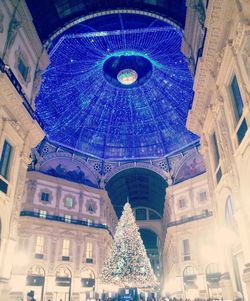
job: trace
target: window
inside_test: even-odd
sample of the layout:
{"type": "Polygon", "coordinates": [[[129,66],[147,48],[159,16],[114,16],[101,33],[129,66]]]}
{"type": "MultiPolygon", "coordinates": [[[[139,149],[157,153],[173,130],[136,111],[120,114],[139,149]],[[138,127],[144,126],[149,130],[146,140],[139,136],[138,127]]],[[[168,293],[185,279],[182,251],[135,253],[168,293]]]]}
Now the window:
{"type": "Polygon", "coordinates": [[[154,220],[161,219],[161,216],[159,215],[157,215],[159,214],[151,210],[148,211],[149,218],[150,220],[154,220]]]}
{"type": "Polygon", "coordinates": [[[199,201],[201,202],[205,202],[207,199],[207,195],[206,191],[202,191],[204,192],[200,192],[199,197],[199,201]]]}
{"type": "Polygon", "coordinates": [[[190,240],[187,239],[183,240],[183,250],[184,258],[185,262],[186,260],[190,260],[191,259],[190,256],[190,248],[189,241],[190,240]]]}
{"type": "MultiPolygon", "coordinates": [[[[42,255],[44,250],[44,237],[42,236],[37,236],[36,242],[35,253],[36,255],[42,255]]],[[[37,258],[39,256],[36,256],[36,257],[37,258]]]]}
{"type": "Polygon", "coordinates": [[[89,219],[87,219],[87,223],[89,227],[90,226],[93,224],[93,220],[89,219]]]}
{"type": "Polygon", "coordinates": [[[232,103],[235,117],[237,124],[243,113],[243,103],[242,99],[241,94],[236,76],[234,75],[230,86],[232,97],[232,103]]]}
{"type": "Polygon", "coordinates": [[[67,197],[64,199],[64,203],[65,207],[69,208],[69,209],[73,208],[74,202],[73,198],[71,197],[67,197]]]}
{"type": "Polygon", "coordinates": [[[94,271],[88,270],[84,270],[82,271],[81,272],[81,278],[82,286],[85,287],[93,287],[95,284],[95,276],[93,272],[94,271]]]}
{"type": "Polygon", "coordinates": [[[88,259],[92,259],[93,257],[93,244],[91,242],[87,242],[86,249],[86,258],[88,259]]]}
{"type": "Polygon", "coordinates": [[[42,192],[41,195],[41,199],[40,197],[41,201],[45,202],[49,202],[49,193],[45,192],[42,192]]]}
{"type": "Polygon", "coordinates": [[[28,65],[27,67],[24,61],[21,57],[18,58],[18,62],[17,66],[18,70],[22,76],[25,82],[27,80],[29,69],[28,65]]]}
{"type": "Polygon", "coordinates": [[[7,180],[9,180],[9,176],[10,164],[12,153],[12,147],[5,139],[4,143],[1,157],[0,168],[0,172],[1,176],[2,176],[7,180]]]}
{"type": "Polygon", "coordinates": [[[219,152],[217,140],[215,132],[212,134],[212,138],[211,136],[213,150],[214,162],[215,167],[216,169],[219,164],[220,157],[219,152]]]}
{"type": "Polygon", "coordinates": [[[68,239],[63,239],[63,244],[62,255],[62,259],[66,261],[70,260],[69,259],[70,242],[70,240],[68,239]]]}
{"type": "Polygon", "coordinates": [[[192,266],[188,266],[184,269],[183,274],[184,277],[189,277],[191,278],[192,276],[196,278],[196,271],[192,266]]]}
{"type": "Polygon", "coordinates": [[[204,209],[204,211],[203,209],[201,214],[204,216],[209,216],[209,212],[208,209],[204,209]]]}
{"type": "Polygon", "coordinates": [[[186,207],[186,203],[185,199],[180,199],[179,202],[179,208],[181,209],[186,207]]]}
{"type": "Polygon", "coordinates": [[[147,212],[145,208],[138,208],[138,210],[137,208],[135,212],[136,214],[136,220],[146,220],[147,218],[147,212]]]}
{"type": "Polygon", "coordinates": [[[69,215],[65,215],[64,217],[64,221],[68,223],[71,223],[71,216],[69,215]]]}
{"type": "Polygon", "coordinates": [[[221,276],[218,265],[216,263],[212,263],[208,265],[206,269],[206,278],[208,282],[213,283],[213,284],[217,282],[218,283],[220,279],[220,274],[221,276]]]}
{"type": "Polygon", "coordinates": [[[47,215],[47,211],[43,210],[40,210],[39,213],[39,217],[41,218],[45,218],[46,220],[47,215]]]}

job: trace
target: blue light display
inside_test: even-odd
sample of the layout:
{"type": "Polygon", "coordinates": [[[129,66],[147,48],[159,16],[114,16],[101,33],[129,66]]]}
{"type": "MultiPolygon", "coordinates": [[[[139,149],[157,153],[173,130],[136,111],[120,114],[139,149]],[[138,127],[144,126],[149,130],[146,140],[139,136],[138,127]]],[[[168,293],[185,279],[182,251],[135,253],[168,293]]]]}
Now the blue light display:
{"type": "Polygon", "coordinates": [[[185,128],[187,113],[192,101],[192,79],[184,57],[180,50],[181,46],[182,35],[179,30],[162,22],[161,26],[135,29],[125,29],[102,32],[67,34],[60,38],[52,49],[50,55],[51,63],[44,74],[41,89],[36,101],[36,112],[43,122],[45,130],[49,139],[63,144],[94,156],[105,159],[119,159],[152,158],[164,156],[193,142],[198,138],[185,128]],[[117,81],[117,76],[122,69],[134,69],[139,76],[134,85],[123,85],[117,81]]]}

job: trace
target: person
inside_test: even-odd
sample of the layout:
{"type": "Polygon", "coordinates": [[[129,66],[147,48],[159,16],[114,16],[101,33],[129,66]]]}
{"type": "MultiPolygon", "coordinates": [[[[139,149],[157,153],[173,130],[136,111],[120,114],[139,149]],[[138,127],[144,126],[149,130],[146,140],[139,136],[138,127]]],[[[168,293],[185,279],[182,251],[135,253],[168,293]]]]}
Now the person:
{"type": "Polygon", "coordinates": [[[27,301],[36,301],[34,298],[34,291],[32,290],[28,292],[27,295],[27,301]]]}

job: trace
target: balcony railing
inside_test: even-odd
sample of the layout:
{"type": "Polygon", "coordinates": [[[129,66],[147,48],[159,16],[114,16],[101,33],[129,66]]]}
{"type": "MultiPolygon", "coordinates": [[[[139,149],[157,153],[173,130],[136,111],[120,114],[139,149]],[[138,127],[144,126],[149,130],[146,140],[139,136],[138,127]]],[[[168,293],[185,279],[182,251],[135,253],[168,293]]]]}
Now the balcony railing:
{"type": "Polygon", "coordinates": [[[207,211],[202,214],[189,217],[181,219],[181,220],[174,221],[167,224],[167,227],[170,227],[179,225],[194,221],[202,219],[209,217],[213,215],[212,211],[207,211]]]}
{"type": "Polygon", "coordinates": [[[28,100],[28,99],[23,91],[22,86],[8,65],[7,66],[1,58],[0,59],[0,71],[5,74],[6,74],[9,79],[12,83],[19,95],[21,96],[23,105],[26,109],[30,115],[33,119],[37,120],[37,121],[42,128],[42,123],[40,119],[36,115],[28,100]]]}
{"type": "Polygon", "coordinates": [[[56,221],[61,222],[68,224],[73,224],[88,227],[93,228],[97,228],[107,230],[109,234],[113,237],[113,236],[107,225],[100,224],[98,223],[93,223],[95,222],[90,223],[87,221],[80,220],[76,219],[71,219],[70,223],[69,221],[65,222],[65,217],[54,215],[49,215],[49,214],[42,216],[41,217],[39,212],[29,211],[23,210],[22,212],[21,210],[20,216],[27,217],[31,217],[44,219],[52,221],[56,221]]]}

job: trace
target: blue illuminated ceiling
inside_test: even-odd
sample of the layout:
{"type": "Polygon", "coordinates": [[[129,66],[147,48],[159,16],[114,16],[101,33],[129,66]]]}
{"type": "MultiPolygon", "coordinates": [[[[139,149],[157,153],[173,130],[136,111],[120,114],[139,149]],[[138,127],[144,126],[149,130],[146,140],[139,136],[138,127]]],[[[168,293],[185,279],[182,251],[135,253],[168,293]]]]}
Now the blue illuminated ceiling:
{"type": "Polygon", "coordinates": [[[43,81],[40,92],[36,100],[37,113],[44,125],[45,130],[49,139],[102,159],[137,159],[163,157],[197,140],[196,136],[187,131],[185,127],[188,110],[192,101],[192,79],[185,60],[180,50],[182,37],[180,30],[158,20],[143,16],[123,14],[119,29],[116,23],[110,23],[110,16],[99,17],[96,24],[100,24],[101,29],[106,24],[106,32],[97,29],[81,32],[81,25],[65,34],[54,43],[50,53],[51,63],[43,76],[43,81]],[[133,70],[128,75],[125,71],[125,76],[138,75],[137,80],[130,85],[124,85],[116,78],[120,70],[133,70]]]}

